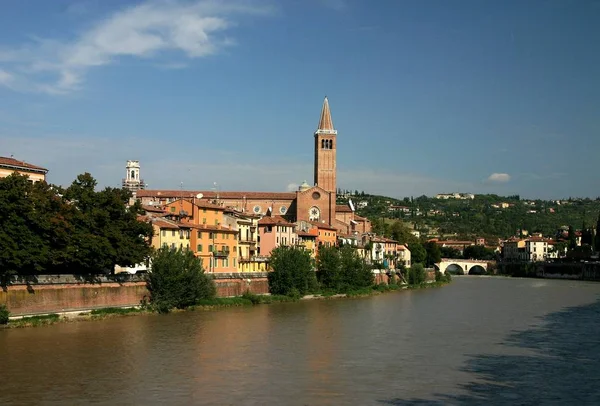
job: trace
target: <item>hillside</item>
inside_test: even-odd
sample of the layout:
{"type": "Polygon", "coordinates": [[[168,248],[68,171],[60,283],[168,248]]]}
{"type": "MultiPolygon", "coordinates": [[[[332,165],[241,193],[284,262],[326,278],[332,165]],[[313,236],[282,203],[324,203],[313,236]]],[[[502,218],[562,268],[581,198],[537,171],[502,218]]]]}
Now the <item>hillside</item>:
{"type": "Polygon", "coordinates": [[[383,196],[360,194],[342,194],[338,200],[340,204],[352,199],[359,215],[367,217],[376,223],[386,219],[400,219],[413,229],[420,231],[422,235],[433,237],[471,238],[478,236],[489,238],[507,238],[516,234],[522,229],[530,232],[540,232],[547,236],[554,236],[559,228],[571,225],[576,229],[595,226],[600,212],[600,199],[575,199],[544,201],[546,200],[522,200],[517,196],[504,197],[495,195],[475,195],[474,199],[439,199],[432,197],[405,198],[401,200],[383,196]]]}

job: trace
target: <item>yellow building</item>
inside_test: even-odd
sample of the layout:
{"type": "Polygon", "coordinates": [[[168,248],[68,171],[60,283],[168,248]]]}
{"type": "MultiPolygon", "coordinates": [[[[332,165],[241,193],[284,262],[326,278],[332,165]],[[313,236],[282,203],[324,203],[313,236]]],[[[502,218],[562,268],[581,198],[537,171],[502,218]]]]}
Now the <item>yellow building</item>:
{"type": "Polygon", "coordinates": [[[244,213],[234,210],[225,211],[225,224],[229,224],[237,229],[238,253],[238,272],[266,272],[268,268],[268,262],[267,258],[258,256],[258,249],[259,243],[258,234],[258,222],[261,216],[248,213],[244,213]]]}
{"type": "Polygon", "coordinates": [[[33,182],[42,181],[46,180],[47,169],[14,159],[15,158],[0,157],[0,178],[3,178],[9,176],[15,172],[22,175],[27,175],[33,182]]]}
{"type": "Polygon", "coordinates": [[[317,251],[317,247],[318,229],[314,228],[307,231],[299,231],[297,232],[300,245],[301,245],[310,253],[312,258],[316,258],[317,251]]]}
{"type": "Polygon", "coordinates": [[[172,249],[190,249],[190,226],[185,224],[179,224],[169,220],[161,218],[152,218],[151,223],[154,230],[154,234],[152,240],[152,246],[156,249],[163,247],[168,247],[172,249]]]}

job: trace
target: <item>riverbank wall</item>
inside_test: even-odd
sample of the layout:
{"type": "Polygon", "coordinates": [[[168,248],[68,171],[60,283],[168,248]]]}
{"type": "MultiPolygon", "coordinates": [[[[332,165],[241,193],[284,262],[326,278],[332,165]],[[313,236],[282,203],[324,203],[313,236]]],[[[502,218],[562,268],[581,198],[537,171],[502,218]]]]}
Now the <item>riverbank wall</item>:
{"type": "Polygon", "coordinates": [[[537,262],[507,263],[501,264],[499,267],[501,274],[519,277],[527,277],[549,279],[563,279],[593,281],[600,281],[600,262],[595,261],[593,262],[537,262]]]}
{"type": "MultiPolygon", "coordinates": [[[[143,275],[122,274],[112,275],[56,275],[14,276],[9,279],[9,283],[0,288],[0,304],[5,304],[13,316],[69,312],[110,307],[136,306],[150,298],[143,275]]],[[[269,294],[267,273],[256,273],[227,273],[213,274],[218,297],[228,297],[241,296],[247,291],[254,294],[269,294]]],[[[375,284],[400,284],[399,278],[395,273],[384,270],[374,270],[374,280],[375,284]]],[[[426,270],[426,281],[435,280],[435,273],[431,270],[426,270]]]]}
{"type": "MultiPolygon", "coordinates": [[[[0,304],[5,304],[13,316],[65,312],[111,307],[136,306],[150,297],[143,277],[136,275],[118,274],[105,276],[57,275],[45,275],[21,277],[12,277],[7,285],[0,288],[0,304]]],[[[247,291],[256,294],[263,294],[268,293],[267,273],[255,273],[249,274],[235,273],[215,274],[215,282],[218,297],[240,296],[247,291]]]]}

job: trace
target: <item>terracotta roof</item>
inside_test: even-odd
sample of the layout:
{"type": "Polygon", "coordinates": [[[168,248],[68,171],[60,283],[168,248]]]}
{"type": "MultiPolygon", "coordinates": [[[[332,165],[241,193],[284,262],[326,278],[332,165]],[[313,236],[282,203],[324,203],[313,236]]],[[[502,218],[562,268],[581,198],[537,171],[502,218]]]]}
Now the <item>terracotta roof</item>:
{"type": "Polygon", "coordinates": [[[310,221],[307,223],[309,223],[320,229],[331,230],[337,231],[337,229],[336,228],[326,224],[322,223],[314,222],[310,221]]]}
{"type": "Polygon", "coordinates": [[[305,237],[316,238],[317,236],[317,235],[302,231],[298,231],[297,234],[300,237],[305,237]]]}
{"type": "Polygon", "coordinates": [[[13,158],[5,157],[0,157],[0,166],[8,166],[13,167],[17,169],[23,169],[43,172],[45,173],[49,171],[45,168],[30,164],[23,161],[20,161],[13,158]]]}
{"type": "Polygon", "coordinates": [[[332,121],[331,114],[327,97],[325,97],[323,104],[322,110],[318,127],[318,130],[324,130],[333,131],[334,129],[333,123],[332,121]]]}
{"type": "Polygon", "coordinates": [[[283,225],[287,226],[296,227],[296,225],[290,222],[284,218],[278,215],[274,215],[276,216],[266,216],[262,218],[262,219],[258,221],[258,225],[283,225]]]}
{"type": "Polygon", "coordinates": [[[142,205],[142,209],[147,212],[158,213],[163,213],[165,212],[163,208],[156,206],[146,205],[142,205]]]}
{"type": "Polygon", "coordinates": [[[152,220],[152,224],[157,226],[161,229],[179,229],[179,225],[175,223],[164,219],[160,219],[156,218],[152,220]]]}
{"type": "Polygon", "coordinates": [[[202,230],[209,231],[215,231],[224,232],[237,233],[238,231],[234,229],[222,227],[222,226],[211,225],[203,224],[200,225],[191,223],[187,224],[183,224],[191,228],[202,231],[202,230]]]}
{"type": "Polygon", "coordinates": [[[336,205],[336,212],[345,213],[351,213],[353,212],[351,208],[347,205],[336,205]]]}
{"type": "Polygon", "coordinates": [[[357,221],[363,221],[361,222],[371,221],[367,218],[363,217],[356,214],[354,216],[354,220],[357,221]]]}
{"type": "MultiPolygon", "coordinates": [[[[247,199],[257,199],[292,200],[296,198],[296,192],[259,192],[237,191],[219,191],[218,195],[220,199],[236,199],[241,200],[245,197],[247,199]]],[[[170,190],[151,190],[145,189],[136,192],[136,197],[139,198],[144,197],[185,198],[191,198],[196,197],[199,193],[203,193],[203,199],[216,199],[218,193],[214,191],[192,191],[170,190]]]]}

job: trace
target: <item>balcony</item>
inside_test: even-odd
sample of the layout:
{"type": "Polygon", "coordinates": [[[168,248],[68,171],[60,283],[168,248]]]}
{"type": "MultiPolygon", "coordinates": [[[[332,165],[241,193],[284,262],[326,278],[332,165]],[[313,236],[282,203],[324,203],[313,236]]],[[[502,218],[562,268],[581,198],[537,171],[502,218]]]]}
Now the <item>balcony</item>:
{"type": "Polygon", "coordinates": [[[213,251],[212,252],[214,257],[228,257],[230,253],[230,251],[228,250],[223,250],[219,251],[215,250],[213,251]]]}
{"type": "Polygon", "coordinates": [[[243,238],[239,238],[238,241],[241,244],[248,244],[255,245],[257,242],[254,240],[245,238],[241,237],[243,238]]]}

